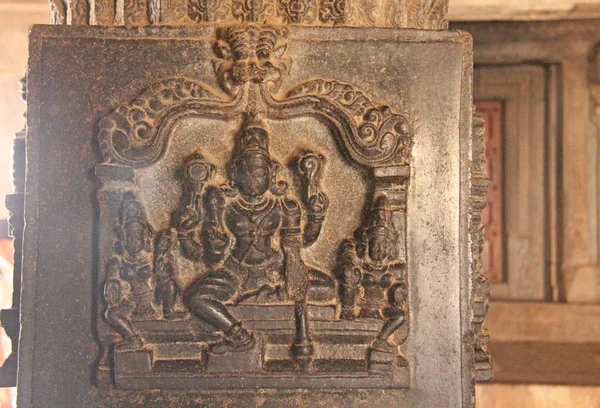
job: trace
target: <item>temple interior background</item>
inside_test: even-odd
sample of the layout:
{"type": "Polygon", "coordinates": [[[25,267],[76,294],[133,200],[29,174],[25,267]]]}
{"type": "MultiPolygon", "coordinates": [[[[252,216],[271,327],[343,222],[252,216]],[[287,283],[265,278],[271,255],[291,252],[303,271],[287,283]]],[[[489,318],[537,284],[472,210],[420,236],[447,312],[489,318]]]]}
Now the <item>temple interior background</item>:
{"type": "MultiPolygon", "coordinates": [[[[486,121],[488,169],[492,183],[485,218],[487,227],[484,257],[487,275],[492,283],[493,295],[488,323],[492,339],[491,349],[495,366],[495,382],[477,386],[478,408],[600,407],[600,171],[600,0],[451,0],[449,16],[451,26],[473,33],[475,48],[475,105],[486,121]]],[[[22,129],[24,105],[20,98],[19,80],[27,63],[27,32],[30,25],[48,23],[50,17],[48,0],[0,0],[0,189],[0,196],[11,193],[10,160],[13,135],[22,129]]],[[[7,210],[0,205],[0,219],[8,216],[7,210]]]]}

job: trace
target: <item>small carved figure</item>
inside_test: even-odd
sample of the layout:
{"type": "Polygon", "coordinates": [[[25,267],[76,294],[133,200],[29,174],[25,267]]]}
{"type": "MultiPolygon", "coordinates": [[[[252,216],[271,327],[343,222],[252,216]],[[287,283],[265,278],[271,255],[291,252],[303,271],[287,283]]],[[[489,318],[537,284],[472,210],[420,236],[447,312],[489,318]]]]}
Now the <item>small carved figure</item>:
{"type": "MultiPolygon", "coordinates": [[[[198,318],[221,330],[224,335],[222,341],[211,346],[211,351],[218,354],[233,351],[243,351],[252,348],[256,342],[253,337],[229,312],[226,305],[233,304],[249,299],[259,302],[280,301],[291,299],[301,304],[305,300],[310,278],[308,269],[301,260],[300,251],[303,246],[310,246],[318,239],[328,203],[324,195],[314,199],[308,209],[309,214],[305,229],[301,224],[301,207],[296,200],[287,196],[287,183],[277,180],[277,171],[281,165],[270,155],[268,144],[269,134],[264,123],[250,116],[246,121],[238,142],[238,149],[228,167],[229,184],[207,187],[203,200],[205,213],[201,228],[201,240],[194,231],[198,222],[189,223],[182,220],[179,227],[180,244],[185,256],[194,260],[201,260],[212,269],[188,287],[185,296],[185,304],[198,318]],[[280,245],[275,245],[277,237],[280,245]]],[[[305,342],[309,334],[304,330],[299,342],[305,342]]],[[[306,317],[302,305],[297,312],[306,317]]]]}
{"type": "Polygon", "coordinates": [[[404,264],[397,262],[397,235],[391,222],[391,212],[388,208],[387,198],[383,196],[376,199],[370,210],[363,226],[356,231],[354,240],[343,240],[340,250],[338,265],[338,273],[341,279],[340,294],[342,309],[341,315],[343,319],[351,320],[357,317],[374,318],[382,318],[382,310],[391,304],[386,292],[403,279],[404,264]]]}
{"type": "Polygon", "coordinates": [[[174,269],[175,267],[172,257],[172,249],[177,239],[176,232],[170,228],[161,233],[157,241],[155,252],[154,263],[155,295],[155,301],[158,306],[162,306],[163,315],[166,320],[174,320],[184,317],[186,313],[179,313],[175,311],[175,306],[179,295],[179,291],[174,278],[175,273],[174,269]]]}
{"type": "Polygon", "coordinates": [[[152,304],[152,295],[154,287],[152,268],[152,246],[154,230],[147,220],[143,207],[136,199],[134,193],[126,193],[122,199],[120,224],[117,230],[118,239],[115,248],[116,255],[109,260],[107,267],[107,281],[104,288],[104,296],[106,303],[105,318],[125,338],[118,347],[135,349],[141,347],[142,343],[131,321],[136,319],[141,320],[154,318],[156,314],[152,304]]]}

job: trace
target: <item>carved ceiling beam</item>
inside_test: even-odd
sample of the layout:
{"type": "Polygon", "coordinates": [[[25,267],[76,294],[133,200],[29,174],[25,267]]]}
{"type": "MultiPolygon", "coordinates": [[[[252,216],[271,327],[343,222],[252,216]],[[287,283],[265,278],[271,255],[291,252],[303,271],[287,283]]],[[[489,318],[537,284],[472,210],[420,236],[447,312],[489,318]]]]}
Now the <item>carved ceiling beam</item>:
{"type": "Polygon", "coordinates": [[[448,25],[446,18],[449,0],[216,0],[212,1],[190,0],[173,0],[169,2],[158,0],[50,0],[52,5],[52,20],[54,24],[66,24],[120,25],[133,26],[160,25],[192,25],[217,22],[226,24],[255,23],[278,25],[376,27],[412,28],[434,30],[446,29],[448,25]]]}

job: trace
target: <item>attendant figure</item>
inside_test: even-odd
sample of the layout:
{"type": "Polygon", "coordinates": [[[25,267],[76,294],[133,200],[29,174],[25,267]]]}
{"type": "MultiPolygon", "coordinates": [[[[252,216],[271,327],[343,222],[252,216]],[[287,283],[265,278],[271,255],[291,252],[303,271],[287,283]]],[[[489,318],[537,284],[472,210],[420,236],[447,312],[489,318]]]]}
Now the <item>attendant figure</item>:
{"type": "Polygon", "coordinates": [[[157,316],[152,304],[154,287],[153,274],[153,242],[154,230],[148,221],[142,206],[136,199],[134,193],[126,193],[123,198],[121,209],[121,220],[118,229],[118,240],[115,246],[115,255],[109,261],[107,265],[107,279],[104,289],[104,296],[106,303],[105,318],[123,337],[123,341],[117,346],[122,349],[134,349],[142,347],[142,341],[131,320],[151,320],[157,316]]]}

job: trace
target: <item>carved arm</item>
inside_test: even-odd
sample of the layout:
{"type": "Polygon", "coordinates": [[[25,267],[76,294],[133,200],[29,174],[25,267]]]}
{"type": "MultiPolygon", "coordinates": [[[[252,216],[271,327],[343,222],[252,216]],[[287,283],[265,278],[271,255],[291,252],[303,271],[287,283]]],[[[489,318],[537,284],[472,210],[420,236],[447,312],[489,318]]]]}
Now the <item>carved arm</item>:
{"type": "Polygon", "coordinates": [[[229,237],[225,229],[223,222],[223,217],[225,202],[222,191],[217,187],[213,187],[208,188],[204,197],[205,217],[204,223],[202,229],[202,235],[205,246],[205,261],[209,264],[216,264],[223,260],[225,256],[225,251],[229,244],[229,237]]]}
{"type": "Polygon", "coordinates": [[[305,186],[305,192],[303,200],[308,212],[308,221],[304,228],[303,241],[303,246],[308,247],[314,244],[319,237],[329,203],[327,196],[321,191],[319,191],[319,181],[323,158],[312,152],[308,152],[298,160],[298,169],[305,186]]]}
{"type": "Polygon", "coordinates": [[[302,260],[300,251],[303,243],[300,226],[301,218],[300,205],[295,201],[287,198],[282,200],[283,215],[284,215],[280,233],[281,237],[281,246],[284,256],[284,267],[286,278],[288,296],[293,300],[297,302],[304,301],[308,287],[308,274],[305,266],[302,260]]]}
{"type": "Polygon", "coordinates": [[[122,291],[121,284],[118,278],[121,264],[119,258],[114,257],[109,260],[107,267],[107,280],[104,286],[104,291],[103,295],[107,305],[107,311],[118,306],[121,301],[121,295],[122,291]]]}

